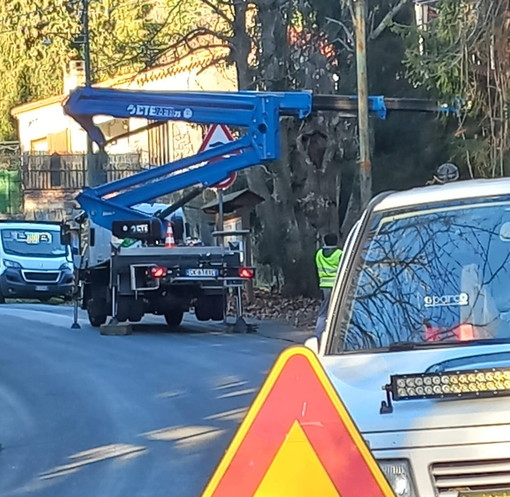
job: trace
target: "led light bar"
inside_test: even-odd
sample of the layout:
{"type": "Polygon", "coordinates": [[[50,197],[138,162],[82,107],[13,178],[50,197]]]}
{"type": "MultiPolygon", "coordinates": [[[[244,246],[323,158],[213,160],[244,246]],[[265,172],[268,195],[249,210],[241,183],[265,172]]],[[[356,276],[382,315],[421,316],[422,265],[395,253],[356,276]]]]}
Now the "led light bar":
{"type": "Polygon", "coordinates": [[[394,401],[417,399],[446,398],[470,398],[483,397],[510,396],[510,368],[490,368],[492,369],[467,370],[451,372],[397,375],[392,375],[390,379],[391,383],[384,388],[390,392],[394,401]]]}

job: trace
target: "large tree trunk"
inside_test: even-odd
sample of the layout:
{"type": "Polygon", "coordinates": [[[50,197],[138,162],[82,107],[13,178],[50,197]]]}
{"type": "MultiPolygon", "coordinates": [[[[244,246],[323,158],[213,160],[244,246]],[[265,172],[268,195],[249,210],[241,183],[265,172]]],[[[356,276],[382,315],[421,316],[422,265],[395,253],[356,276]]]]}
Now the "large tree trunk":
{"type": "MultiPolygon", "coordinates": [[[[339,233],[339,214],[341,183],[341,166],[347,158],[353,158],[353,125],[334,114],[323,114],[301,121],[283,119],[280,132],[282,147],[281,159],[266,167],[254,168],[248,172],[249,187],[264,197],[266,201],[257,208],[257,215],[263,228],[258,237],[258,254],[261,261],[282,272],[284,280],[283,293],[287,295],[317,295],[318,289],[314,255],[326,233],[339,233]]],[[[294,32],[293,46],[289,46],[289,23],[292,18],[291,3],[281,0],[258,0],[257,20],[259,45],[257,80],[259,89],[274,91],[288,90],[295,83],[300,88],[311,88],[320,93],[334,93],[334,86],[326,56],[317,50],[320,44],[310,39],[306,31],[294,32]]]]}
{"type": "Polygon", "coordinates": [[[232,24],[233,35],[231,52],[230,57],[236,66],[238,90],[246,90],[251,88],[253,83],[253,77],[249,62],[252,44],[251,38],[248,32],[247,23],[247,14],[249,5],[247,0],[233,1],[234,18],[232,24]]]}

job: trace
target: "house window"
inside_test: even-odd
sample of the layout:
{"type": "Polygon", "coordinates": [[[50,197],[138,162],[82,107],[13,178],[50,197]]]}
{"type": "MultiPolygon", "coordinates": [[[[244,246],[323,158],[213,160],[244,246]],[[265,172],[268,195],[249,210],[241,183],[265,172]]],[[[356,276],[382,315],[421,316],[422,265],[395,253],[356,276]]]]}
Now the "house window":
{"type": "Polygon", "coordinates": [[[49,134],[47,138],[48,146],[48,151],[51,153],[64,153],[64,154],[69,152],[68,134],[68,130],[63,130],[56,133],[49,134]]]}
{"type": "Polygon", "coordinates": [[[48,141],[46,137],[42,138],[36,139],[35,140],[31,140],[30,145],[30,150],[32,153],[35,152],[47,152],[48,150],[48,141]]]}

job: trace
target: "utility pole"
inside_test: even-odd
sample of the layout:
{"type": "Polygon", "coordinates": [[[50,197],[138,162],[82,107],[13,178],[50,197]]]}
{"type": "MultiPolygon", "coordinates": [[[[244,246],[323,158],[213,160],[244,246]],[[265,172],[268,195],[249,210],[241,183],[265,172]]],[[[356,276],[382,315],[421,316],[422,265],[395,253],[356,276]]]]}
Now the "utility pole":
{"type": "MultiPolygon", "coordinates": [[[[82,30],[81,34],[85,71],[85,85],[88,87],[92,85],[91,54],[90,49],[89,11],[89,6],[90,0],[81,0],[81,24],[82,30]]],[[[101,180],[98,169],[99,164],[93,153],[93,143],[87,133],[86,150],[86,157],[85,161],[86,171],[86,181],[88,186],[96,186],[101,183],[101,180]]]]}
{"type": "Polygon", "coordinates": [[[84,51],[85,75],[85,86],[91,86],[92,82],[91,68],[90,51],[90,43],[89,20],[89,0],[82,0],[82,16],[81,20],[84,51]]]}
{"type": "Polygon", "coordinates": [[[360,194],[361,208],[364,209],[368,204],[372,195],[372,171],[370,153],[369,105],[368,98],[368,85],[367,68],[366,45],[366,17],[367,13],[366,0],[353,0],[354,6],[354,19],[356,46],[357,83],[358,101],[358,117],[359,139],[359,172],[360,194]]]}

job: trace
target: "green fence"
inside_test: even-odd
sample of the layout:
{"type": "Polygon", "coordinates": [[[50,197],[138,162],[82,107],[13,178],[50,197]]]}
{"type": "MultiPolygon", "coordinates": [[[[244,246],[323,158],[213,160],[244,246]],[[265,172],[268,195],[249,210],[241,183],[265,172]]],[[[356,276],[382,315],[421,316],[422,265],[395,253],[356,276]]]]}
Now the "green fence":
{"type": "Polygon", "coordinates": [[[0,214],[18,214],[21,210],[22,204],[21,181],[19,170],[5,169],[0,169],[0,214]]]}

